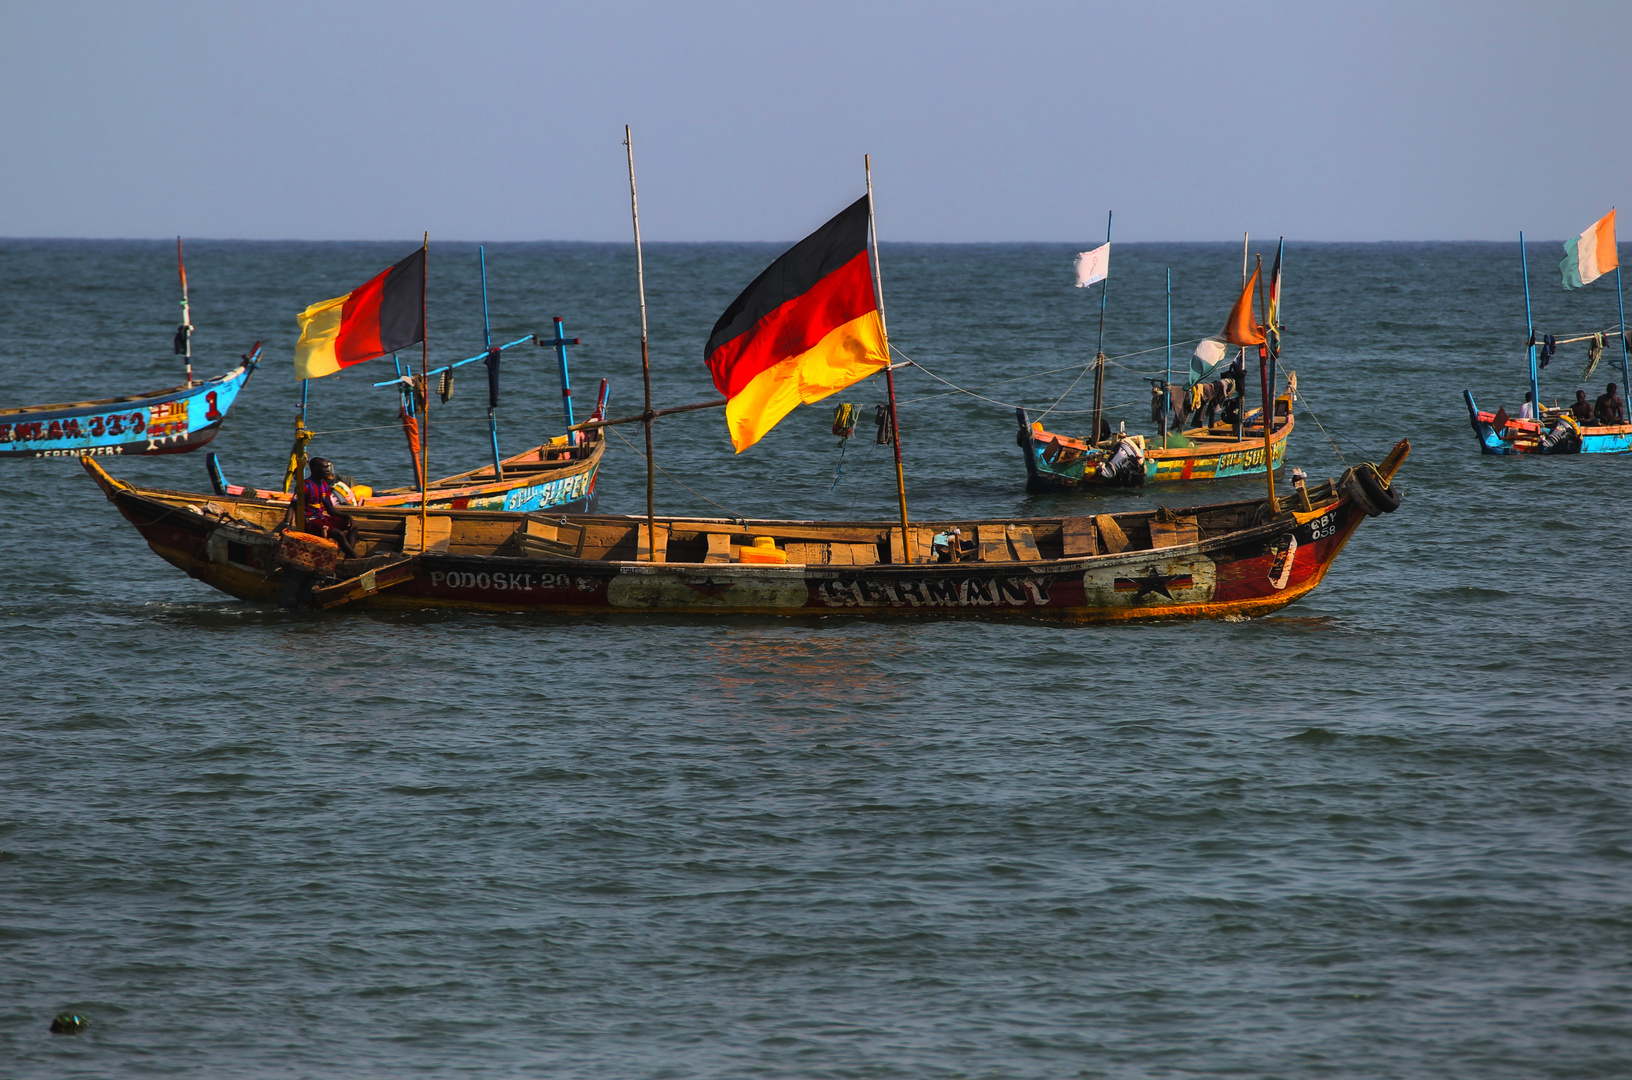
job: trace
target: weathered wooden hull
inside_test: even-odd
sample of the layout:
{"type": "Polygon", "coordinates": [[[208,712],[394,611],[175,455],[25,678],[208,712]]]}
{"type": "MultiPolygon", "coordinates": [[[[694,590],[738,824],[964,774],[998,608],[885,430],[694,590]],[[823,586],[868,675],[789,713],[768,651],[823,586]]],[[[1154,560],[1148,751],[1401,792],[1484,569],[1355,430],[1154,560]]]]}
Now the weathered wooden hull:
{"type": "Polygon", "coordinates": [[[1496,426],[1497,415],[1479,410],[1470,391],[1465,390],[1465,400],[1481,453],[1494,456],[1533,454],[1565,456],[1583,454],[1623,454],[1632,452],[1632,424],[1612,425],[1585,425],[1566,420],[1556,421],[1546,430],[1539,422],[1519,420],[1504,422],[1499,431],[1496,426]]]}
{"type": "MultiPolygon", "coordinates": [[[[1174,483],[1198,483],[1264,474],[1266,458],[1261,426],[1257,437],[1218,438],[1199,428],[1183,434],[1196,445],[1179,448],[1147,447],[1141,475],[1107,479],[1099,476],[1099,465],[1110,457],[1112,451],[1086,447],[1080,452],[1073,452],[1084,444],[1048,433],[1026,423],[1022,415],[1017,440],[1024,454],[1027,471],[1027,490],[1036,493],[1174,483]]],[[[1290,413],[1281,419],[1270,440],[1270,459],[1275,469],[1281,469],[1294,422],[1290,413]]]]}
{"type": "MultiPolygon", "coordinates": [[[[1069,519],[955,523],[967,531],[1027,538],[989,560],[958,562],[912,562],[901,556],[900,533],[888,523],[728,522],[709,519],[665,519],[662,534],[712,536],[728,533],[782,536],[788,552],[865,548],[867,536],[886,538],[874,551],[891,551],[895,561],[860,564],[808,561],[786,565],[637,560],[631,547],[604,549],[603,557],[535,556],[490,540],[482,550],[457,550],[482,533],[495,538],[516,519],[468,511],[445,519],[454,541],[446,549],[415,553],[411,539],[342,568],[350,581],[324,588],[335,602],[373,608],[446,608],[547,613],[557,615],[960,617],[1102,622],[1249,617],[1270,614],[1317,587],[1368,511],[1348,494],[1348,477],[1316,495],[1311,510],[1270,517],[1261,499],[1181,510],[1198,522],[1196,541],[1153,547],[1157,518],[1148,511],[1114,516],[1128,536],[1142,536],[1144,548],[1056,558],[1039,556],[1032,535],[1064,545],[1069,519]],[[833,542],[797,542],[799,537],[833,537],[833,542]]],[[[157,554],[199,580],[242,600],[289,603],[292,592],[263,527],[246,525],[258,508],[188,494],[140,489],[113,479],[87,458],[87,469],[157,554]]],[[[573,519],[581,537],[596,529],[638,544],[643,518],[605,516],[573,519]]],[[[390,537],[394,513],[401,536],[414,536],[419,514],[379,509],[369,524],[375,534],[390,537]]],[[[1403,441],[1379,472],[1386,482],[1409,451],[1403,441]]],[[[924,530],[950,529],[954,523],[933,523],[924,530]]]]}
{"type": "Polygon", "coordinates": [[[79,458],[85,455],[146,455],[186,453],[210,442],[218,432],[226,414],[257,365],[251,357],[237,368],[219,377],[158,392],[75,403],[0,410],[0,458],[79,458]]]}

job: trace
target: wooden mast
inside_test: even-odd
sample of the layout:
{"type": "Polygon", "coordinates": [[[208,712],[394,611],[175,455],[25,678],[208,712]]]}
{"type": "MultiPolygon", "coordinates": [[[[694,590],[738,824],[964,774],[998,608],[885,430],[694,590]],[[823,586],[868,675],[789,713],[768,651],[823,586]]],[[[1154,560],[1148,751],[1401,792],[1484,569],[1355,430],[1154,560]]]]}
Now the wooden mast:
{"type": "MultiPolygon", "coordinates": [[[[1616,279],[1620,326],[1620,333],[1623,349],[1623,360],[1622,369],[1625,394],[1624,401],[1632,402],[1632,364],[1628,364],[1629,354],[1626,336],[1626,322],[1620,265],[1617,252],[1616,279]]],[[[1632,410],[1632,403],[1623,407],[1632,410]]],[[[1538,421],[1540,415],[1538,404],[1538,421]]]]}
{"type": "Polygon", "coordinates": [[[893,442],[903,545],[902,561],[916,562],[916,546],[913,542],[906,499],[896,394],[893,379],[893,363],[890,356],[882,288],[870,168],[870,155],[864,154],[864,170],[866,177],[868,204],[868,228],[873,281],[881,329],[883,333],[887,365],[885,369],[889,411],[893,442]]]}
{"type": "Polygon", "coordinates": [[[1169,267],[1165,272],[1166,313],[1167,329],[1166,366],[1164,377],[1159,430],[1160,428],[1163,449],[1167,449],[1169,417],[1172,403],[1171,390],[1172,346],[1171,285],[1171,271],[1169,267]]]}
{"type": "MultiPolygon", "coordinates": [[[[1272,454],[1273,410],[1268,379],[1268,343],[1259,345],[1259,355],[1263,405],[1262,420],[1264,431],[1265,468],[1268,490],[1268,503],[1271,514],[1277,516],[1280,512],[1275,492],[1272,454]]],[[[1261,318],[1268,320],[1264,302],[1264,286],[1261,273],[1261,255],[1257,263],[1258,298],[1261,318]]]]}
{"type": "Polygon", "coordinates": [[[185,373],[186,383],[189,387],[193,385],[191,342],[193,327],[190,320],[190,310],[187,279],[183,257],[182,238],[177,236],[177,249],[178,267],[182,296],[181,302],[182,318],[178,334],[182,340],[185,363],[185,373]]]}
{"type": "Polygon", "coordinates": [[[647,545],[648,561],[656,563],[655,524],[655,467],[652,424],[653,418],[649,359],[648,324],[644,282],[643,258],[638,215],[638,205],[633,158],[631,127],[626,124],[626,145],[630,186],[632,221],[637,263],[641,328],[641,356],[644,393],[643,423],[645,435],[647,474],[647,545]]]}
{"type": "Polygon", "coordinates": [[[421,419],[420,466],[420,501],[421,515],[420,548],[421,553],[427,550],[427,511],[428,445],[430,400],[428,372],[428,231],[425,231],[422,243],[422,283],[421,287],[422,307],[422,382],[425,388],[424,401],[421,419]]]}
{"type": "MultiPolygon", "coordinates": [[[[1244,436],[1245,390],[1245,349],[1242,345],[1238,350],[1238,359],[1241,377],[1238,387],[1238,398],[1237,419],[1234,430],[1234,436],[1239,442],[1244,436]]],[[[1242,288],[1245,289],[1248,278],[1248,254],[1249,232],[1243,232],[1243,255],[1241,280],[1242,288]]]]}
{"type": "MultiPolygon", "coordinates": [[[[1537,358],[1528,275],[1526,246],[1522,229],[1520,235],[1521,259],[1521,269],[1524,281],[1528,340],[1527,350],[1530,382],[1534,416],[1539,426],[1540,416],[1540,403],[1537,358]]],[[[1623,350],[1626,348],[1623,335],[1623,350]]]]}
{"type": "MultiPolygon", "coordinates": [[[[1090,446],[1100,446],[1101,423],[1105,368],[1105,356],[1103,352],[1103,336],[1106,308],[1106,297],[1108,289],[1109,268],[1108,256],[1105,267],[1105,276],[1102,280],[1101,305],[1099,321],[1098,342],[1096,346],[1094,404],[1092,427],[1092,433],[1089,440],[1090,446]]],[[[1107,222],[1106,245],[1111,242],[1113,212],[1108,211],[1107,222]]]]}

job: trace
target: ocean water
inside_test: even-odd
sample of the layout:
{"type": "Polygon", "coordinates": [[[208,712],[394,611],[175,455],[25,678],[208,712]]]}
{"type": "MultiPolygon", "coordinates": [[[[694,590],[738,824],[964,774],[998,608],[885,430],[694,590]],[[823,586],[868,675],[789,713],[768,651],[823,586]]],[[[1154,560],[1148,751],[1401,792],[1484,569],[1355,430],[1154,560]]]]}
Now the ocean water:
{"type": "MultiPolygon", "coordinates": [[[[1365,523],[1319,590],[1273,618],[1102,629],[1028,624],[591,620],[452,613],[294,613],[244,606],[158,561],[71,460],[0,463],[0,1030],[0,1077],[1621,1077],[1632,1075],[1632,755],[1628,747],[1631,530],[1626,459],[1492,460],[1477,454],[1460,393],[1512,408],[1522,399],[1524,312],[1516,244],[1291,245],[1287,246],[1286,354],[1307,398],[1288,459],[1318,480],[1411,439],[1400,512],[1365,523]],[[77,1038],[46,1032],[65,1010],[92,1021],[77,1038]]],[[[885,246],[883,272],[893,342],[923,367],[899,376],[909,495],[917,514],[1059,514],[1084,498],[1025,495],[1012,406],[1086,430],[1099,294],[1069,287],[1071,246],[885,246]]],[[[70,400],[176,382],[174,254],[167,243],[0,241],[0,405],[70,400]]],[[[278,483],[293,421],[295,312],[354,286],[414,246],[398,244],[190,243],[198,371],[223,371],[258,338],[268,356],[214,446],[234,482],[278,483]]],[[[658,421],[659,512],[890,518],[894,470],[866,424],[841,456],[826,404],[797,411],[752,451],[733,456],[717,411],[658,421]]],[[[488,248],[495,340],[566,323],[580,403],[608,377],[614,414],[640,408],[638,321],[630,247],[538,244],[488,248]]],[[[1118,245],[1105,328],[1111,418],[1147,432],[1146,378],[1164,363],[1163,269],[1173,270],[1176,339],[1216,329],[1239,286],[1239,247],[1118,245]]],[[[699,355],[713,320],[777,245],[673,245],[647,251],[655,402],[674,405],[715,397],[699,355]]],[[[324,379],[312,389],[313,451],[376,487],[409,478],[385,363],[324,379]]],[[[483,341],[474,245],[431,246],[432,359],[473,356],[483,341]]],[[[527,347],[507,353],[500,439],[515,451],[561,429],[552,353],[527,347]]],[[[1531,246],[1538,327],[1562,336],[1615,324],[1613,282],[1563,293],[1552,243],[1531,246]]],[[[484,382],[475,366],[431,417],[432,469],[451,473],[485,458],[484,382]]],[[[644,509],[644,464],[615,438],[599,481],[603,511],[644,509]]],[[[109,463],[133,482],[202,488],[204,454],[109,463]]],[[[1247,497],[1261,481],[1102,498],[1105,507],[1247,497]]],[[[1584,386],[1585,349],[1567,345],[1543,377],[1547,398],[1584,386]]],[[[871,407],[884,393],[871,382],[835,398],[871,407]]]]}

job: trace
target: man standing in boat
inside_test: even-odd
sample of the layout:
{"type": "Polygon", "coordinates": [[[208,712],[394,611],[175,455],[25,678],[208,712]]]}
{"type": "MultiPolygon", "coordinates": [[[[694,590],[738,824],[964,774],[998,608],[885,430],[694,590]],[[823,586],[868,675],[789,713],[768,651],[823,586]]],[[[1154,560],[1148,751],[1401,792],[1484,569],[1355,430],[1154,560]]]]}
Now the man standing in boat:
{"type": "Polygon", "coordinates": [[[334,540],[345,558],[354,558],[357,535],[356,525],[339,508],[341,504],[336,492],[336,476],[332,462],[325,458],[315,457],[309,461],[309,475],[304,481],[306,532],[334,540]]]}

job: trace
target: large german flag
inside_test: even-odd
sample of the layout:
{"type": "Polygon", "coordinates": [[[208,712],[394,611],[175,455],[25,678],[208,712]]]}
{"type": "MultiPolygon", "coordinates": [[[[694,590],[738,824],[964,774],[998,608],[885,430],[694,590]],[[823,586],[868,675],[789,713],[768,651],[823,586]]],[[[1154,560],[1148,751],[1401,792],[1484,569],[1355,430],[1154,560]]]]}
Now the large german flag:
{"type": "Polygon", "coordinates": [[[878,308],[867,244],[869,201],[865,195],[774,261],[720,316],[705,347],[705,359],[718,389],[727,397],[727,423],[737,453],[754,444],[799,403],[814,403],[889,365],[884,331],[878,308]]]}
{"type": "Polygon", "coordinates": [[[425,254],[423,247],[348,294],[311,305],[297,317],[302,332],[295,351],[295,372],[297,379],[316,378],[335,373],[341,369],[403,349],[424,340],[425,254]]]}

